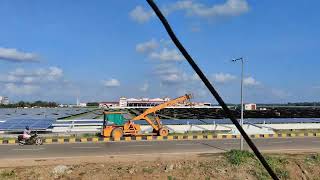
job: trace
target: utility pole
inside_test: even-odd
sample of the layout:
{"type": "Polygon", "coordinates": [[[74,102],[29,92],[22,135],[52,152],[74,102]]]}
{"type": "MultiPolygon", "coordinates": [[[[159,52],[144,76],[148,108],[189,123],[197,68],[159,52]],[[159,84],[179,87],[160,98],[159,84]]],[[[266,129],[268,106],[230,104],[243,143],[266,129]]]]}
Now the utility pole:
{"type": "MultiPolygon", "coordinates": [[[[242,128],[243,126],[243,121],[244,115],[243,117],[244,112],[244,108],[243,93],[243,88],[244,72],[244,60],[241,56],[241,58],[233,59],[232,61],[234,62],[241,61],[241,115],[240,124],[242,128]]],[[[243,150],[243,143],[244,141],[243,136],[240,135],[240,150],[243,150]]]]}

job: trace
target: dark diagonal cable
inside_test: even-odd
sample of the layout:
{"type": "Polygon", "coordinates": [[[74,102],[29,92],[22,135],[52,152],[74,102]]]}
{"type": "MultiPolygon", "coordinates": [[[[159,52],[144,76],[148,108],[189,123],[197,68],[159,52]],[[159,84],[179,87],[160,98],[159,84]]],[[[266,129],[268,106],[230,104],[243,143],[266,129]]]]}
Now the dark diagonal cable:
{"type": "Polygon", "coordinates": [[[176,46],[180,51],[195,71],[206,86],[211,93],[215,98],[236,127],[244,138],[252,150],[265,168],[273,179],[278,180],[278,178],[269,165],[258,149],[240,125],[236,118],[232,115],[230,110],[225,103],[218,93],[203,73],[183,46],[175,35],[172,29],[166,19],[153,0],[146,0],[151,7],[154,11],[162,23],[170,37],[176,46]]]}

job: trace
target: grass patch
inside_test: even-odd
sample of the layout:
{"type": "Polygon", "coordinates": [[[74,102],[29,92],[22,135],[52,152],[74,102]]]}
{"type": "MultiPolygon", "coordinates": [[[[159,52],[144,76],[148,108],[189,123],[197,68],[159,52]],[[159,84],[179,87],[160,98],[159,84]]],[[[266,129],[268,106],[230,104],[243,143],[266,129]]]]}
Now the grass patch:
{"type": "Polygon", "coordinates": [[[176,178],[171,176],[167,176],[167,179],[170,180],[176,180],[176,178]]]}
{"type": "MultiPolygon", "coordinates": [[[[228,151],[230,152],[225,153],[225,155],[229,163],[236,166],[242,165],[246,165],[251,164],[255,168],[251,170],[252,174],[256,176],[258,180],[265,180],[270,179],[270,177],[268,173],[259,161],[255,158],[254,154],[248,151],[234,150],[228,151]]],[[[265,156],[265,158],[268,163],[280,179],[289,179],[289,173],[285,168],[289,161],[284,158],[280,157],[265,156]]],[[[314,157],[312,158],[314,159],[320,158],[320,157],[314,157]]]]}
{"type": "Polygon", "coordinates": [[[232,163],[230,164],[238,166],[254,158],[254,156],[251,152],[247,151],[236,150],[232,150],[230,151],[229,151],[225,154],[229,163],[232,163]]]}
{"type": "Polygon", "coordinates": [[[143,167],[142,172],[150,174],[151,174],[155,171],[151,168],[144,168],[143,167]]]}
{"type": "Polygon", "coordinates": [[[320,166],[320,154],[312,154],[314,155],[310,155],[305,158],[305,162],[310,165],[319,164],[320,166]]]}
{"type": "MultiPolygon", "coordinates": [[[[265,156],[266,160],[270,166],[276,174],[280,179],[289,179],[289,173],[285,168],[288,163],[288,162],[285,158],[277,157],[265,156]]],[[[260,167],[254,171],[254,175],[259,179],[262,180],[266,180],[271,178],[268,173],[264,168],[259,161],[256,162],[258,163],[257,167],[260,167]]]]}
{"type": "Polygon", "coordinates": [[[8,179],[13,178],[17,175],[16,174],[14,170],[10,170],[10,171],[5,170],[5,171],[0,172],[0,179],[8,179]]]}

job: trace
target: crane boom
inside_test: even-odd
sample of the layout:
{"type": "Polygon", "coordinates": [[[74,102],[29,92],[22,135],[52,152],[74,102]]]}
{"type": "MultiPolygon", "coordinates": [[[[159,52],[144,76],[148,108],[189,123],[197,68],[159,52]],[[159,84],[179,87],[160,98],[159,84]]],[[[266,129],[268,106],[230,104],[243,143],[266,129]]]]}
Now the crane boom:
{"type": "Polygon", "coordinates": [[[178,103],[184,102],[185,101],[191,98],[191,94],[187,94],[185,95],[172,100],[166,102],[156,106],[148,109],[143,112],[143,113],[138,116],[137,116],[131,120],[139,120],[144,119],[144,117],[152,113],[154,113],[169,106],[174,105],[178,103]]]}
{"type": "Polygon", "coordinates": [[[150,118],[148,118],[149,113],[150,114],[155,113],[160,110],[172,105],[183,102],[192,98],[191,94],[187,94],[185,95],[172,100],[166,102],[156,106],[148,109],[146,110],[141,114],[132,119],[131,121],[141,120],[143,119],[147,121],[153,128],[153,129],[158,131],[161,127],[161,124],[159,119],[157,116],[156,119],[157,124],[156,126],[150,118]]]}

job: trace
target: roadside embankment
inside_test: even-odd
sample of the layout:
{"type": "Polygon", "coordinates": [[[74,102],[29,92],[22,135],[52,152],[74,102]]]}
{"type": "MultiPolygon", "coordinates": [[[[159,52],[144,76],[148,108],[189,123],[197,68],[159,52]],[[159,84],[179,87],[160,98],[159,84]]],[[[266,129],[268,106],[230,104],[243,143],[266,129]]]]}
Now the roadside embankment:
{"type": "MultiPolygon", "coordinates": [[[[266,179],[270,179],[267,173],[256,159],[251,153],[233,150],[226,153],[218,154],[191,154],[178,156],[174,155],[158,156],[145,155],[143,156],[113,156],[85,158],[65,159],[36,159],[31,167],[21,166],[20,160],[17,160],[16,167],[0,168],[0,179],[94,179],[181,179],[266,179]]],[[[320,154],[265,154],[265,157],[280,179],[317,179],[320,175],[320,154]]]]}

